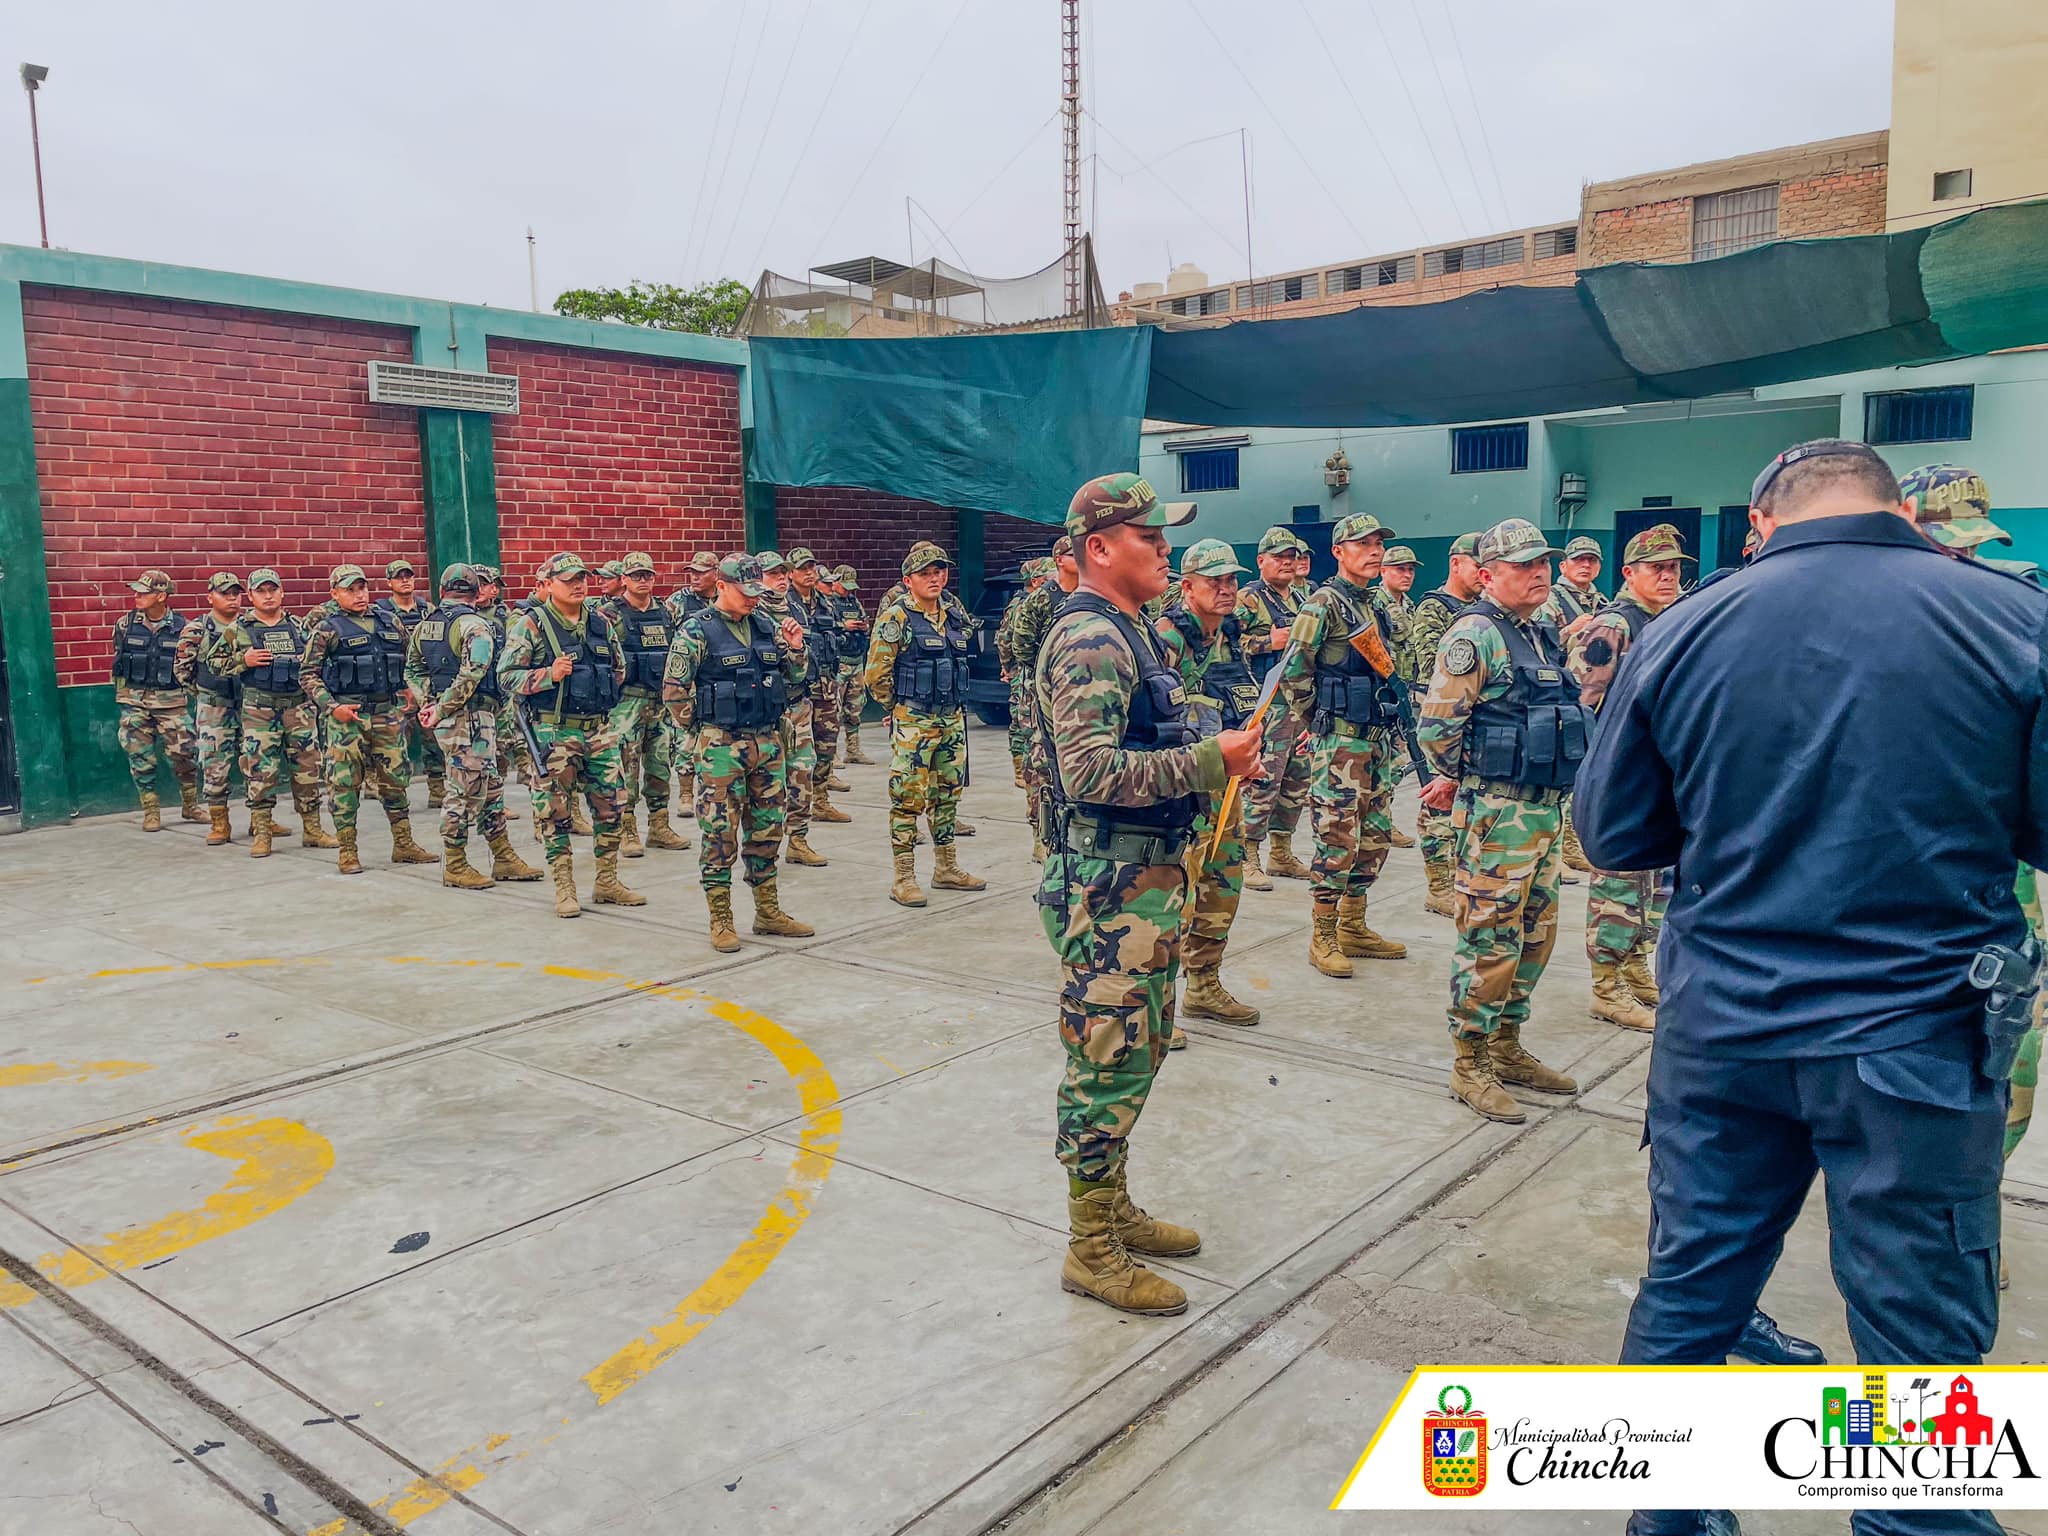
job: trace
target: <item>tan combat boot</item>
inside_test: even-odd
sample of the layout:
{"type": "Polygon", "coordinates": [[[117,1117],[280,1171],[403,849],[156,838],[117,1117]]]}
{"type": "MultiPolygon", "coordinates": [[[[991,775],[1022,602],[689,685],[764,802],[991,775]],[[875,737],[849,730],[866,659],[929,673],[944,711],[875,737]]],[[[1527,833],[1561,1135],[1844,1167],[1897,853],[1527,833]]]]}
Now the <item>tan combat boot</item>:
{"type": "Polygon", "coordinates": [[[897,904],[909,907],[923,907],[927,905],[926,893],[917,884],[914,851],[899,851],[894,854],[893,864],[894,878],[889,898],[897,904]]]}
{"type": "Polygon", "coordinates": [[[287,838],[295,835],[297,829],[285,821],[281,819],[274,805],[271,811],[271,831],[274,838],[287,838]]]}
{"type": "Polygon", "coordinates": [[[1397,848],[1407,849],[1415,846],[1415,839],[1403,830],[1397,823],[1390,827],[1389,835],[1391,846],[1397,848]]]}
{"type": "Polygon", "coordinates": [[[796,834],[788,837],[785,854],[785,861],[793,865],[808,867],[826,867],[829,861],[810,846],[806,835],[796,834]]]}
{"type": "Polygon", "coordinates": [[[392,820],[391,828],[393,841],[392,860],[393,864],[429,864],[439,862],[438,856],[425,849],[414,840],[411,831],[409,817],[392,820]]]}
{"type": "Polygon", "coordinates": [[[466,844],[444,843],[443,872],[443,886],[467,890],[481,890],[493,888],[495,881],[472,866],[467,859],[466,844]]]}
{"type": "Polygon", "coordinates": [[[736,931],[732,905],[731,886],[707,887],[706,897],[710,915],[710,939],[715,950],[728,953],[738,951],[742,945],[736,931]]]}
{"type": "Polygon", "coordinates": [[[496,881],[523,882],[537,881],[544,877],[542,871],[525,863],[513,847],[506,833],[501,832],[487,841],[492,854],[491,880],[496,881]]]}
{"type": "Polygon", "coordinates": [[[554,890],[554,913],[560,918],[574,918],[580,915],[582,909],[576,893],[572,854],[565,853],[549,860],[549,870],[554,890]]]}
{"type": "Polygon", "coordinates": [[[1661,1001],[1659,984],[1652,971],[1644,947],[1638,946],[1619,967],[1619,974],[1628,991],[1646,1006],[1654,1009],[1661,1001]]]}
{"type": "Polygon", "coordinates": [[[316,799],[296,801],[296,808],[302,819],[300,835],[302,846],[313,848],[334,848],[338,846],[335,838],[324,829],[321,818],[320,802],[316,799]]]}
{"type": "Polygon", "coordinates": [[[1592,873],[1592,867],[1586,857],[1574,827],[1567,821],[1562,832],[1563,852],[1563,862],[1567,868],[1582,873],[1592,873]]]}
{"type": "Polygon", "coordinates": [[[822,786],[831,790],[842,792],[851,790],[851,784],[843,779],[836,771],[830,771],[822,786]]]}
{"type": "Polygon", "coordinates": [[[772,877],[753,888],[755,913],[752,930],[755,934],[796,938],[807,938],[815,935],[814,928],[792,917],[780,908],[776,879],[772,877]]]}
{"type": "Polygon", "coordinates": [[[1643,1004],[1627,986],[1615,963],[1595,961],[1592,968],[1593,979],[1590,1012],[1593,1018],[1610,1022],[1627,1029],[1645,1032],[1654,1031],[1656,1021],[1654,1012],[1643,1004]]]}
{"type": "Polygon", "coordinates": [[[1526,1119],[1526,1113],[1502,1085],[1490,1056],[1490,1042],[1488,1037],[1453,1036],[1455,1059],[1449,1080],[1450,1092],[1483,1117],[1505,1124],[1522,1124],[1526,1119]]]}
{"type": "Polygon", "coordinates": [[[337,829],[337,868],[339,873],[345,875],[364,873],[358,854],[356,829],[352,828],[337,829]]]}
{"type": "Polygon", "coordinates": [[[933,888],[977,891],[986,889],[987,881],[963,870],[958,864],[955,844],[949,843],[935,847],[934,873],[931,882],[933,888]]]}
{"type": "Polygon", "coordinates": [[[677,819],[695,818],[694,802],[695,772],[681,772],[677,779],[678,790],[674,801],[677,819]]]}
{"type": "Polygon", "coordinates": [[[1338,921],[1337,902],[1319,897],[1315,901],[1309,953],[1312,965],[1324,975],[1340,979],[1353,977],[1354,968],[1340,946],[1337,929],[1338,921]]]}
{"type": "Polygon", "coordinates": [[[231,839],[231,830],[228,808],[224,806],[208,806],[210,828],[205,840],[207,846],[217,846],[229,843],[231,839]]]}
{"type": "Polygon", "coordinates": [[[1189,1039],[1177,1023],[1173,1028],[1168,1041],[1167,1050],[1172,1051],[1185,1051],[1189,1045],[1189,1039]]]}
{"type": "Polygon", "coordinates": [[[1437,915],[1455,918],[1455,908],[1454,901],[1455,889],[1453,877],[1448,866],[1440,862],[1426,865],[1427,893],[1424,904],[1424,911],[1437,915]]]}
{"type": "Polygon", "coordinates": [[[1379,935],[1365,923],[1366,897],[1362,895],[1341,898],[1337,907],[1338,916],[1337,935],[1342,952],[1349,957],[1379,959],[1401,959],[1407,955],[1405,944],[1379,935]]]}
{"type": "Polygon", "coordinates": [[[607,853],[598,853],[595,860],[597,872],[592,895],[593,904],[612,904],[624,906],[641,906],[646,904],[646,896],[623,885],[618,874],[618,850],[607,853]]]}
{"type": "Polygon", "coordinates": [[[1179,1286],[1134,1262],[1115,1224],[1116,1187],[1109,1181],[1089,1185],[1075,1180],[1069,1189],[1070,1243],[1062,1265],[1061,1286],[1067,1292],[1096,1299],[1118,1310],[1148,1316],[1173,1316],[1186,1311],[1188,1297],[1179,1286]]]}
{"type": "Polygon", "coordinates": [[[954,827],[955,836],[975,836],[979,829],[965,820],[956,813],[954,827]]]}
{"type": "Polygon", "coordinates": [[[1546,1093],[1570,1094],[1576,1091],[1577,1085],[1574,1079],[1545,1065],[1521,1044],[1520,1025],[1502,1022],[1489,1044],[1489,1059],[1500,1082],[1546,1093]]]}
{"type": "Polygon", "coordinates": [[[143,814],[142,829],[147,832],[156,832],[162,830],[160,803],[157,793],[153,790],[140,792],[139,799],[143,814]]]}
{"type": "Polygon", "coordinates": [[[673,851],[689,849],[692,845],[689,839],[672,828],[666,807],[659,809],[650,809],[646,845],[653,848],[673,851]]]}
{"type": "Polygon", "coordinates": [[[271,811],[265,808],[257,808],[251,812],[250,858],[263,858],[272,855],[275,827],[271,811]]]}
{"type": "Polygon", "coordinates": [[[1262,844],[1254,843],[1248,846],[1242,876],[1244,888],[1253,890],[1270,891],[1275,888],[1272,880],[1261,868],[1262,844]]]}
{"type": "Polygon", "coordinates": [[[811,814],[813,821],[831,824],[849,824],[853,819],[849,814],[833,805],[830,799],[831,784],[822,780],[817,783],[813,797],[811,814]]]}
{"type": "Polygon", "coordinates": [[[180,785],[181,802],[181,820],[189,822],[206,823],[209,819],[199,802],[199,793],[196,785],[180,785]]]}
{"type": "Polygon", "coordinates": [[[572,835],[593,836],[594,834],[587,807],[583,802],[572,800],[570,808],[570,828],[572,835]]]}
{"type": "Polygon", "coordinates": [[[427,805],[429,809],[442,809],[445,799],[445,776],[430,774],[427,781],[429,790],[427,805]]]}
{"type": "Polygon", "coordinates": [[[1188,1257],[1199,1253],[1202,1239],[1195,1230],[1152,1217],[1130,1199],[1128,1192],[1128,1168],[1126,1162],[1113,1177],[1114,1197],[1112,1205],[1112,1217],[1116,1232],[1129,1251],[1151,1257],[1188,1257]]]}
{"type": "Polygon", "coordinates": [[[850,765],[872,765],[872,760],[862,750],[857,730],[850,730],[845,737],[845,748],[844,761],[850,765]]]}
{"type": "Polygon", "coordinates": [[[1181,1009],[1188,1016],[1210,1019],[1236,1026],[1255,1026],[1261,1018],[1259,1010],[1236,999],[1221,983],[1219,966],[1188,967],[1181,1009]]]}
{"type": "Polygon", "coordinates": [[[1023,761],[1020,757],[1013,757],[1013,784],[1020,789],[1027,789],[1028,787],[1024,772],[1023,761]]]}
{"type": "Polygon", "coordinates": [[[645,848],[640,839],[635,811],[629,808],[622,815],[621,840],[619,850],[622,856],[629,858],[639,858],[645,856],[645,848]]]}
{"type": "Polygon", "coordinates": [[[1306,880],[1312,877],[1310,869],[1296,858],[1291,847],[1291,833],[1276,830],[1270,833],[1270,848],[1265,864],[1265,872],[1271,877],[1306,880]]]}

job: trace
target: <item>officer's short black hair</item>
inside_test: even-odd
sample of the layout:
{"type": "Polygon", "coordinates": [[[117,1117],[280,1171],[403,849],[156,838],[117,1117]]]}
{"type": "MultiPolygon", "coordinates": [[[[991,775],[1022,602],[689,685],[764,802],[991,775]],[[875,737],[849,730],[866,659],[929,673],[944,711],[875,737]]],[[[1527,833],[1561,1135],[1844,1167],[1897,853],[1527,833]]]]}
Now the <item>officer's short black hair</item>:
{"type": "Polygon", "coordinates": [[[1822,495],[1847,488],[1869,496],[1872,510],[1897,505],[1902,497],[1897,476],[1882,457],[1867,445],[1839,439],[1821,439],[1799,445],[1783,454],[1784,466],[1773,476],[1755,504],[1759,510],[1775,518],[1795,518],[1801,509],[1822,495]]]}

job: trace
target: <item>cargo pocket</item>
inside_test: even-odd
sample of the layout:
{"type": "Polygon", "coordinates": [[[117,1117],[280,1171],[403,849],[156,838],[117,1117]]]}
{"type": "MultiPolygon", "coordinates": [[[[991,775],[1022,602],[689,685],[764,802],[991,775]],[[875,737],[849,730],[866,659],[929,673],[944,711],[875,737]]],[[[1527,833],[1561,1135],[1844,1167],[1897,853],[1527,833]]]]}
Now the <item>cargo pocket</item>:
{"type": "Polygon", "coordinates": [[[1959,1203],[1952,1210],[1953,1233],[1958,1251],[1966,1254],[1995,1251],[1999,1245],[2002,1213],[2000,1195],[1994,1193],[1959,1203]]]}

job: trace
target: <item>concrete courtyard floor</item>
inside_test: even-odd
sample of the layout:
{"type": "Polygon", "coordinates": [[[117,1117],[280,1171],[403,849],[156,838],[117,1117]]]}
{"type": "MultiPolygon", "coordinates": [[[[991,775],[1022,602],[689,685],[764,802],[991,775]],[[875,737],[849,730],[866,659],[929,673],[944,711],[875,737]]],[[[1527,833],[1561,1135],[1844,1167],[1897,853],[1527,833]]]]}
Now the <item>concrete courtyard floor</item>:
{"type": "MultiPolygon", "coordinates": [[[[132,816],[0,840],[0,1534],[417,1532],[432,1536],[664,1533],[1293,1533],[1335,1524],[1368,1531],[1618,1532],[1622,1516],[1324,1513],[1412,1364],[1612,1360],[1643,1257],[1646,1197],[1638,1140],[1648,1043],[1587,1017],[1582,884],[1566,887],[1564,929],[1529,1038],[1583,1087],[1512,1129],[1482,1122],[1448,1096],[1442,1011],[1452,929],[1422,912],[1419,856],[1397,850],[1374,895],[1372,920],[1411,951],[1338,983],[1308,969],[1306,886],[1245,894],[1225,977],[1267,1015],[1252,1031],[1191,1022],[1192,1048],[1170,1060],[1136,1142],[1134,1188],[1148,1205],[1204,1231],[1203,1253],[1171,1268],[1194,1303],[1181,1319],[1133,1320],[1059,1290],[1064,1183],[1051,1155],[1056,973],[1038,927],[1028,835],[999,734],[978,729],[963,862],[990,883],[913,913],[889,903],[883,768],[848,768],[850,824],[815,831],[830,869],[784,871],[784,905],[819,929],[811,941],[755,941],[728,957],[708,946],[693,849],[625,864],[650,904],[555,920],[542,884],[447,892],[434,868],[393,868],[381,814],[365,816],[363,879],[291,841],[252,864],[238,807],[234,846],[207,850],[194,824],[146,836],[132,816]]],[[[2008,1180],[2005,1237],[2014,1278],[1995,1359],[2039,1362],[2048,1351],[2048,1138],[2035,1138],[2008,1180]]],[[[1764,1303],[1784,1324],[1850,1359],[1818,1203],[1797,1228],[1764,1303]]],[[[1845,1515],[1750,1515],[1752,1533],[1843,1531],[1845,1515]]]]}

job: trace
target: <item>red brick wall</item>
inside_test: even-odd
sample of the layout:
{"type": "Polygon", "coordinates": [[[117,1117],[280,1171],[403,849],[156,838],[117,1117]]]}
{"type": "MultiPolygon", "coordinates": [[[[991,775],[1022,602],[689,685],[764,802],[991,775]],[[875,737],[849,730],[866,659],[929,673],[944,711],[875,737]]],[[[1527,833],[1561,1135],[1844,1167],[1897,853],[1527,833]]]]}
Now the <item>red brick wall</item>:
{"type": "Polygon", "coordinates": [[[1014,574],[1021,560],[1049,554],[1051,544],[1063,533],[1063,528],[997,513],[986,514],[984,539],[986,571],[990,574],[1005,573],[1014,574]]]}
{"type": "MultiPolygon", "coordinates": [[[[911,544],[922,538],[939,544],[951,558],[958,559],[958,519],[955,510],[916,500],[848,487],[813,488],[781,487],[777,488],[777,527],[782,551],[805,545],[822,561],[853,564],[859,576],[861,596],[871,603],[900,579],[901,561],[911,544]]],[[[1060,529],[997,513],[985,514],[984,547],[985,570],[989,573],[1014,572],[1020,559],[1046,553],[1060,529]]]]}
{"type": "Polygon", "coordinates": [[[1880,164],[1853,168],[1783,184],[1780,193],[1779,232],[1782,238],[1860,235],[1885,231],[1888,166],[1880,164]]]}
{"type": "Polygon", "coordinates": [[[737,371],[723,367],[493,340],[489,348],[490,370],[520,376],[521,412],[492,418],[502,559],[510,590],[524,593],[533,569],[552,552],[571,551],[593,564],[640,549],[652,554],[660,573],[657,590],[668,592],[695,549],[730,552],[741,545],[744,527],[737,371]]]}
{"type": "Polygon", "coordinates": [[[366,364],[371,358],[412,361],[409,332],[367,324],[63,289],[28,287],[22,301],[59,685],[105,682],[111,620],[133,603],[126,584],[140,568],[161,567],[176,581],[172,607],[187,614],[205,611],[204,584],[212,570],[273,565],[286,580],[288,606],[300,611],[326,595],[328,569],[347,560],[377,569],[395,554],[426,562],[417,412],[368,404],[366,364]]]}
{"type": "Polygon", "coordinates": [[[1584,257],[1587,265],[1594,266],[1633,261],[1682,261],[1690,258],[1692,237],[1692,198],[1678,198],[1593,213],[1584,257]]]}

